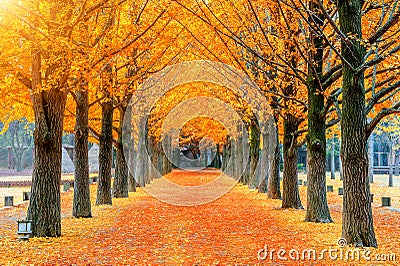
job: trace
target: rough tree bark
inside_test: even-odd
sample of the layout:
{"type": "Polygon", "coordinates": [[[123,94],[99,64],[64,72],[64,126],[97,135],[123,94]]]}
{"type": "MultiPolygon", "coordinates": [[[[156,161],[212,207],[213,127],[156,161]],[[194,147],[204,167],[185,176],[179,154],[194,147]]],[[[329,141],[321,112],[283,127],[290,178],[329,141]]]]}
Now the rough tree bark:
{"type": "Polygon", "coordinates": [[[277,118],[275,121],[275,142],[273,146],[274,148],[274,152],[271,164],[271,171],[270,176],[268,180],[268,193],[267,191],[268,198],[273,199],[281,199],[280,180],[280,171],[279,167],[280,165],[280,153],[279,140],[278,129],[277,118]]]}
{"type": "Polygon", "coordinates": [[[33,236],[44,237],[56,237],[61,235],[60,189],[61,181],[61,166],[63,117],[66,98],[66,94],[57,89],[53,89],[49,91],[38,93],[32,96],[35,114],[34,149],[35,154],[32,180],[31,195],[28,208],[27,219],[32,220],[33,236]]]}
{"type": "Polygon", "coordinates": [[[123,149],[118,145],[116,149],[116,161],[115,176],[113,186],[113,196],[116,198],[124,198],[128,197],[128,169],[123,149]]]}
{"type": "MultiPolygon", "coordinates": [[[[227,152],[227,144],[228,142],[227,142],[223,145],[222,160],[222,165],[221,169],[223,173],[224,171],[226,175],[227,174],[226,171],[226,163],[228,155],[227,152]]],[[[228,141],[228,139],[226,140],[228,141]]]]}
{"type": "Polygon", "coordinates": [[[147,148],[148,144],[148,136],[147,125],[147,121],[146,123],[145,131],[145,135],[144,154],[145,155],[144,162],[144,174],[143,172],[145,182],[146,184],[150,184],[151,182],[150,175],[150,171],[151,159],[149,156],[149,152],[147,148]]]}
{"type": "Polygon", "coordinates": [[[244,158],[243,152],[244,154],[243,147],[243,137],[242,133],[240,133],[237,140],[236,149],[236,155],[237,153],[236,160],[236,173],[235,175],[236,179],[240,181],[241,183],[243,180],[243,167],[244,169],[243,162],[243,156],[244,158]]]}
{"type": "MultiPolygon", "coordinates": [[[[325,140],[325,132],[321,131],[319,136],[317,136],[315,131],[309,131],[308,138],[309,169],[307,176],[307,209],[305,221],[310,222],[318,222],[327,223],[332,222],[327,202],[326,191],[326,176],[325,172],[326,168],[326,150],[322,147],[327,147],[323,143],[325,140]],[[312,138],[311,132],[315,134],[312,138]]],[[[324,120],[322,124],[320,126],[326,125],[325,124],[324,120]]],[[[310,130],[310,122],[309,124],[309,128],[310,130]]],[[[318,126],[315,123],[314,126],[318,126]]]]}
{"type": "Polygon", "coordinates": [[[129,159],[128,161],[129,165],[129,169],[128,184],[128,188],[129,192],[136,192],[136,182],[135,175],[137,163],[135,162],[137,161],[136,156],[137,152],[135,149],[135,143],[133,139],[130,139],[130,143],[131,147],[128,148],[129,154],[128,153],[129,159]]]}
{"type": "Polygon", "coordinates": [[[112,134],[113,126],[113,112],[114,108],[113,104],[113,100],[110,98],[102,103],[102,128],[100,136],[99,145],[99,176],[97,192],[96,205],[101,205],[112,204],[111,185],[111,181],[112,177],[111,173],[112,163],[112,146],[113,138],[112,134]]]}
{"type": "Polygon", "coordinates": [[[215,155],[211,165],[212,167],[220,169],[221,167],[220,153],[219,148],[220,150],[220,146],[218,143],[216,146],[215,155]]]}
{"type": "Polygon", "coordinates": [[[149,176],[151,181],[159,175],[163,175],[165,170],[164,169],[163,163],[164,157],[164,153],[162,149],[162,143],[158,141],[157,141],[155,137],[149,136],[148,139],[148,152],[149,150],[150,154],[149,176]]]}
{"type": "Polygon", "coordinates": [[[166,135],[165,138],[165,143],[164,147],[161,145],[160,145],[162,157],[162,175],[165,175],[171,172],[171,163],[169,157],[170,159],[171,141],[171,137],[168,135],[166,135]]]}
{"type": "MultiPolygon", "coordinates": [[[[342,182],[343,179],[343,166],[341,156],[341,149],[340,147],[340,151],[339,166],[339,177],[342,182]]],[[[340,146],[341,148],[341,145],[340,146]]]]}
{"type": "Polygon", "coordinates": [[[377,243],[374,232],[372,210],[370,200],[370,190],[368,174],[367,132],[366,131],[367,120],[365,112],[365,103],[364,72],[355,70],[364,63],[365,48],[358,40],[362,39],[362,29],[361,22],[363,1],[357,0],[341,0],[337,2],[341,32],[347,35],[354,34],[356,39],[352,40],[342,41],[342,52],[343,59],[350,63],[343,62],[343,82],[341,134],[342,138],[341,149],[341,154],[343,166],[343,184],[344,188],[342,230],[342,237],[350,244],[357,246],[362,246],[377,247],[377,243]]]}
{"type": "Polygon", "coordinates": [[[151,161],[153,166],[150,174],[152,178],[156,177],[156,172],[160,173],[162,175],[164,170],[163,169],[163,164],[162,158],[163,154],[162,153],[162,147],[161,142],[157,142],[154,137],[149,136],[149,146],[148,148],[150,152],[151,150],[151,161]]]}
{"type": "Polygon", "coordinates": [[[145,172],[146,172],[145,168],[147,164],[146,164],[145,160],[147,160],[146,142],[145,140],[146,136],[146,132],[145,128],[146,120],[145,118],[142,118],[139,124],[139,133],[138,142],[137,161],[135,174],[136,180],[137,182],[140,187],[144,187],[145,185],[145,172]]]}
{"type": "Polygon", "coordinates": [[[58,84],[49,90],[41,91],[42,80],[41,67],[41,53],[39,49],[32,52],[32,80],[31,84],[32,98],[35,119],[34,142],[34,163],[32,179],[31,196],[27,213],[27,219],[32,220],[32,235],[40,237],[57,237],[61,235],[60,185],[61,181],[62,141],[63,125],[63,120],[67,94],[65,89],[57,86],[62,86],[62,82],[55,83],[58,84]]]}
{"type": "Polygon", "coordinates": [[[231,137],[229,136],[226,137],[226,142],[224,146],[223,152],[222,167],[222,171],[227,175],[232,175],[231,171],[232,167],[231,156],[232,152],[231,151],[231,137]]]}
{"type": "Polygon", "coordinates": [[[288,208],[303,209],[300,198],[299,193],[298,187],[297,164],[298,159],[297,138],[296,132],[298,131],[299,121],[291,114],[287,114],[284,120],[284,129],[283,152],[284,161],[283,182],[283,189],[282,208],[288,208]]]}
{"type": "Polygon", "coordinates": [[[75,169],[74,188],[73,211],[73,216],[78,218],[81,217],[86,218],[91,217],[91,203],[90,198],[89,175],[88,145],[89,126],[88,125],[88,109],[89,111],[88,92],[84,87],[83,90],[77,90],[75,94],[76,96],[76,113],[75,136],[75,169]]]}
{"type": "Polygon", "coordinates": [[[331,161],[330,159],[331,167],[331,179],[334,180],[335,178],[335,141],[334,136],[332,136],[331,143],[331,161]]]}
{"type": "Polygon", "coordinates": [[[248,126],[249,138],[249,151],[248,155],[247,164],[243,165],[244,169],[241,181],[244,185],[248,185],[250,187],[257,187],[258,180],[255,176],[259,157],[260,139],[260,131],[258,126],[258,122],[255,120],[253,118],[248,126]]]}
{"type": "Polygon", "coordinates": [[[270,173],[268,172],[270,168],[270,159],[268,155],[269,142],[268,133],[263,133],[262,136],[262,141],[263,145],[262,150],[260,164],[260,179],[261,179],[258,185],[258,192],[261,193],[267,193],[268,189],[267,184],[269,179],[270,173]]]}
{"type": "Polygon", "coordinates": [[[231,143],[231,148],[230,155],[231,153],[230,162],[230,176],[236,178],[236,167],[237,169],[236,162],[236,155],[237,157],[236,150],[236,140],[232,138],[230,139],[231,143]]]}
{"type": "MultiPolygon", "coordinates": [[[[308,161],[307,182],[307,208],[305,221],[310,222],[320,222],[327,223],[332,222],[327,202],[326,191],[326,116],[323,115],[325,106],[325,96],[321,93],[323,90],[320,85],[320,81],[322,76],[323,66],[324,46],[322,37],[317,35],[312,32],[310,36],[310,40],[312,47],[316,49],[309,52],[308,79],[307,87],[308,89],[308,121],[307,148],[308,161]]],[[[312,16],[317,16],[322,13],[317,3],[310,1],[310,9],[314,11],[312,16]]],[[[321,18],[316,21],[320,27],[323,23],[323,18],[321,18]]],[[[314,18],[309,19],[314,20],[314,18]]]]}
{"type": "Polygon", "coordinates": [[[128,163],[128,192],[136,192],[136,184],[135,173],[137,164],[136,159],[137,152],[135,147],[136,145],[134,137],[132,135],[132,105],[129,103],[126,110],[124,120],[123,143],[124,151],[126,151],[125,157],[128,163]]]}
{"type": "Polygon", "coordinates": [[[260,130],[259,125],[257,120],[252,120],[250,126],[250,161],[249,186],[253,188],[257,187],[259,184],[259,178],[257,175],[257,167],[259,162],[260,150],[260,130]]]}
{"type": "Polygon", "coordinates": [[[115,175],[113,185],[113,196],[116,198],[124,198],[128,197],[128,172],[129,174],[128,168],[127,161],[125,157],[125,153],[123,135],[125,128],[131,125],[125,125],[124,120],[125,115],[127,110],[125,106],[121,106],[117,109],[119,110],[119,115],[120,119],[119,126],[117,130],[117,139],[116,143],[114,147],[116,151],[116,160],[115,175]]]}
{"type": "Polygon", "coordinates": [[[168,156],[168,166],[167,173],[173,172],[172,171],[172,165],[173,167],[172,160],[172,155],[173,157],[172,152],[173,152],[172,147],[172,137],[168,135],[167,134],[168,140],[167,150],[168,156]]]}

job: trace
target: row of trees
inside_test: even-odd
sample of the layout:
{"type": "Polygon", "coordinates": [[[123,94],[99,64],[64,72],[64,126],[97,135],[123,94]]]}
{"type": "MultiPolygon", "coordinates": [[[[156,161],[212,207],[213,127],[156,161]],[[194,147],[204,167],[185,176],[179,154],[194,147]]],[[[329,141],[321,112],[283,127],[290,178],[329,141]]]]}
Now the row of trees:
{"type": "MultiPolygon", "coordinates": [[[[325,166],[326,162],[326,129],[340,122],[341,152],[344,185],[343,220],[342,234],[349,244],[361,246],[376,246],[369,192],[367,144],[368,137],[384,116],[400,112],[398,64],[395,60],[400,48],[398,41],[400,9],[397,0],[390,0],[377,3],[352,0],[334,2],[282,0],[270,1],[246,0],[233,2],[228,0],[208,1],[91,1],[75,2],[57,1],[23,2],[2,4],[0,9],[1,39],[1,87],[5,105],[1,112],[2,120],[24,117],[35,121],[35,155],[33,178],[32,195],[27,216],[34,221],[34,236],[59,236],[61,232],[60,199],[61,137],[64,129],[75,132],[76,166],[75,181],[74,216],[79,217],[91,217],[89,196],[87,158],[87,143],[90,132],[100,143],[100,170],[96,204],[111,204],[111,151],[113,143],[117,151],[117,166],[113,191],[115,196],[127,196],[128,178],[127,166],[122,163],[127,155],[123,154],[123,118],[129,108],[129,100],[139,85],[150,75],[176,62],[197,59],[210,59],[230,64],[247,73],[263,92],[274,111],[275,128],[270,128],[271,136],[282,136],[284,164],[283,192],[280,196],[277,163],[271,163],[271,174],[266,182],[266,172],[260,170],[261,180],[259,191],[267,190],[271,198],[282,198],[282,208],[302,208],[297,185],[297,148],[307,142],[309,161],[306,222],[331,222],[326,196],[325,166]]],[[[239,94],[222,88],[209,92],[200,85],[190,97],[205,95],[226,101],[239,113],[249,133],[249,159],[240,180],[247,184],[256,179],[259,157],[261,125],[252,110],[239,94]]],[[[157,130],[166,112],[188,95],[187,89],[164,95],[159,104],[137,129],[137,167],[135,173],[147,173],[148,166],[143,152],[148,144],[159,142],[157,130]],[[155,141],[146,141],[145,135],[155,136],[155,141]]],[[[239,134],[227,142],[227,153],[241,146],[239,134]]],[[[280,157],[276,137],[273,146],[264,148],[270,150],[270,161],[280,157]]],[[[145,175],[136,178],[143,185],[150,180],[145,175]]]]}
{"type": "Polygon", "coordinates": [[[371,3],[357,0],[332,2],[314,1],[307,3],[300,1],[277,1],[272,2],[254,1],[240,1],[236,4],[229,1],[221,1],[188,7],[187,2],[180,2],[181,6],[215,31],[223,43],[231,43],[230,47],[235,47],[231,54],[237,62],[266,92],[271,101],[271,105],[277,107],[282,122],[284,167],[282,207],[302,208],[295,182],[297,180],[295,168],[297,146],[304,142],[299,138],[304,132],[309,155],[306,222],[331,222],[326,196],[325,172],[326,150],[326,128],[340,122],[341,146],[341,156],[343,164],[344,195],[342,236],[351,244],[358,246],[376,246],[371,206],[368,199],[369,192],[367,142],[371,133],[384,116],[399,112],[398,92],[400,84],[397,78],[398,68],[396,57],[400,47],[397,38],[399,33],[398,22],[400,11],[397,1],[385,1],[381,3],[371,3]],[[234,24],[238,20],[242,24],[234,24]]]}

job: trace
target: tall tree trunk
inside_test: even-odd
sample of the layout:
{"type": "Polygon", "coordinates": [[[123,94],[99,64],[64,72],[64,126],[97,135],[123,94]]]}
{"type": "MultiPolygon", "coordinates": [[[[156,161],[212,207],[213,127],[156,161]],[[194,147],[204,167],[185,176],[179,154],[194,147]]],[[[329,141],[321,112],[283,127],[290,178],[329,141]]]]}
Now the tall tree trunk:
{"type": "Polygon", "coordinates": [[[232,140],[229,135],[226,138],[226,142],[224,146],[224,149],[222,163],[222,170],[226,175],[231,176],[232,174],[231,170],[232,164],[231,157],[232,153],[231,148],[232,148],[231,141],[232,140]]]}
{"type": "Polygon", "coordinates": [[[243,172],[244,165],[243,160],[244,156],[243,145],[243,136],[241,135],[239,135],[237,140],[236,151],[237,149],[236,155],[237,153],[236,168],[236,179],[243,183],[243,178],[244,170],[243,172]]]}
{"type": "MultiPolygon", "coordinates": [[[[140,187],[144,187],[145,185],[144,174],[144,164],[145,166],[144,159],[143,150],[142,150],[139,145],[138,149],[139,149],[137,153],[137,161],[135,175],[137,183],[140,187]]],[[[141,145],[140,141],[139,144],[140,145],[141,145]]]]}
{"type": "Polygon", "coordinates": [[[163,154],[162,153],[162,149],[161,142],[157,142],[154,137],[149,136],[149,145],[148,149],[151,153],[150,156],[152,165],[150,174],[151,178],[155,178],[157,174],[157,172],[161,174],[162,176],[163,171],[162,158],[163,154]]]}
{"type": "Polygon", "coordinates": [[[123,141],[124,152],[125,158],[128,164],[128,192],[136,192],[136,183],[135,174],[137,163],[137,152],[135,147],[136,145],[134,137],[132,135],[132,108],[131,104],[127,104],[126,110],[124,118],[124,123],[122,135],[123,141]]]}
{"type": "Polygon", "coordinates": [[[248,151],[247,157],[245,153],[245,145],[249,145],[251,131],[250,133],[250,124],[248,128],[249,136],[248,134],[249,139],[247,140],[248,142],[245,141],[245,138],[242,138],[242,143],[243,163],[243,173],[241,179],[242,184],[245,185],[249,185],[250,183],[250,178],[251,160],[251,151],[249,148],[248,151]]]}
{"type": "Polygon", "coordinates": [[[335,178],[335,138],[336,137],[332,136],[331,145],[331,161],[330,159],[331,167],[331,179],[334,180],[335,178]]]}
{"type": "Polygon", "coordinates": [[[61,218],[60,195],[61,176],[62,144],[63,118],[66,100],[65,92],[61,92],[56,89],[51,90],[33,95],[33,102],[35,114],[34,149],[35,154],[32,180],[31,195],[27,215],[27,219],[32,220],[33,236],[44,237],[57,237],[61,235],[61,218]]]}
{"type": "Polygon", "coordinates": [[[219,153],[220,146],[218,143],[216,146],[215,155],[212,163],[212,167],[220,169],[221,167],[220,152],[219,153]]]}
{"type": "Polygon", "coordinates": [[[74,188],[73,211],[73,216],[78,218],[83,217],[91,217],[91,203],[90,198],[89,175],[88,143],[88,136],[89,132],[88,121],[88,112],[89,108],[88,95],[86,88],[83,90],[76,90],[76,113],[75,136],[75,171],[74,188]]]}
{"type": "Polygon", "coordinates": [[[113,196],[116,198],[124,198],[128,197],[128,168],[124,153],[124,150],[122,149],[122,145],[118,139],[118,144],[116,148],[116,161],[115,176],[113,184],[113,196]]]}
{"type": "Polygon", "coordinates": [[[165,173],[167,165],[164,166],[164,161],[166,157],[164,151],[163,152],[162,142],[158,140],[157,142],[155,138],[149,136],[149,145],[148,150],[151,152],[150,157],[150,163],[151,161],[150,168],[150,176],[151,180],[158,177],[159,175],[163,176],[165,173]]]}
{"type": "Polygon", "coordinates": [[[267,191],[268,198],[273,199],[281,199],[280,180],[280,153],[279,140],[278,129],[277,118],[275,121],[275,141],[273,146],[274,150],[273,157],[271,163],[270,178],[269,176],[268,183],[268,193],[267,191]]]}
{"type": "Polygon", "coordinates": [[[282,208],[288,208],[303,209],[300,198],[299,193],[298,185],[297,166],[298,157],[297,140],[296,132],[297,132],[299,123],[296,119],[292,114],[287,114],[287,115],[284,121],[284,130],[283,153],[284,158],[283,187],[283,191],[282,208]]]}
{"type": "Polygon", "coordinates": [[[135,143],[133,139],[130,139],[130,142],[129,142],[131,146],[127,149],[129,152],[128,157],[129,155],[129,159],[128,161],[129,165],[128,181],[128,188],[129,192],[136,192],[136,180],[135,175],[137,164],[137,157],[136,159],[137,152],[135,149],[135,143]]]}
{"type": "Polygon", "coordinates": [[[115,174],[113,186],[113,196],[116,198],[124,198],[128,197],[128,177],[129,171],[126,157],[124,152],[128,152],[129,148],[127,145],[130,141],[131,129],[130,131],[131,123],[131,109],[128,109],[126,105],[123,102],[119,108],[118,107],[120,120],[119,125],[117,132],[117,142],[114,147],[116,151],[116,161],[115,174]]]}
{"type": "Polygon", "coordinates": [[[112,177],[111,173],[112,165],[112,144],[113,138],[112,134],[113,126],[113,100],[109,98],[109,100],[102,103],[102,129],[100,137],[99,146],[99,176],[97,192],[96,205],[101,205],[112,204],[111,185],[111,181],[112,177]]]}
{"type": "Polygon", "coordinates": [[[231,141],[230,146],[231,144],[230,150],[231,148],[230,155],[231,153],[230,162],[230,176],[235,178],[236,172],[236,158],[237,154],[236,153],[236,140],[232,138],[229,140],[231,141]]]}
{"type": "Polygon", "coordinates": [[[342,182],[343,178],[343,167],[341,153],[341,141],[340,143],[340,151],[339,166],[339,173],[340,179],[342,182]]]}
{"type": "Polygon", "coordinates": [[[146,120],[147,119],[143,118],[140,120],[139,127],[138,147],[137,156],[137,162],[135,175],[137,182],[140,187],[144,187],[146,182],[145,183],[146,177],[145,178],[146,173],[146,169],[145,169],[147,165],[146,163],[147,157],[146,142],[145,137],[146,139],[146,130],[145,128],[146,124],[146,120]]]}
{"type": "MultiPolygon", "coordinates": [[[[247,155],[247,161],[244,153],[245,149],[244,146],[242,147],[243,151],[243,173],[241,179],[241,183],[245,185],[249,185],[250,181],[251,157],[251,151],[252,150],[248,149],[249,151],[247,155]]],[[[248,142],[245,142],[243,138],[242,141],[242,145],[249,145],[248,144],[248,142]]]]}
{"type": "MultiPolygon", "coordinates": [[[[151,180],[160,176],[164,176],[168,171],[168,162],[169,164],[168,158],[166,152],[167,151],[163,149],[167,146],[164,142],[164,148],[161,141],[155,141],[154,146],[150,146],[149,152],[150,151],[151,151],[150,160],[151,163],[150,168],[150,172],[151,180]]],[[[166,141],[165,139],[162,141],[166,141]]]]}
{"type": "Polygon", "coordinates": [[[145,182],[146,184],[150,184],[151,183],[150,172],[150,167],[151,163],[150,158],[148,155],[148,152],[146,148],[145,152],[144,169],[144,176],[145,182]]]}
{"type": "Polygon", "coordinates": [[[170,160],[168,159],[169,155],[170,146],[171,142],[171,138],[167,135],[165,137],[165,144],[163,148],[161,144],[160,145],[162,156],[163,161],[162,166],[162,175],[165,175],[169,173],[170,171],[170,160]]]}
{"type": "Polygon", "coordinates": [[[172,155],[173,157],[172,152],[173,152],[172,147],[172,137],[168,135],[167,134],[168,139],[167,146],[168,160],[168,169],[167,173],[173,172],[172,171],[172,155]]]}
{"type": "Polygon", "coordinates": [[[32,181],[31,192],[31,196],[27,213],[27,219],[32,220],[32,235],[39,237],[57,237],[61,235],[61,215],[60,192],[61,177],[62,145],[63,122],[66,100],[66,93],[64,88],[55,87],[45,91],[41,91],[41,56],[39,50],[32,51],[32,100],[35,119],[34,142],[34,157],[32,181]]]}
{"type": "Polygon", "coordinates": [[[146,118],[145,122],[144,133],[144,151],[143,151],[145,156],[144,159],[144,174],[143,172],[145,182],[146,184],[150,184],[151,183],[150,172],[151,160],[148,148],[148,140],[149,142],[148,135],[148,121],[146,118]]]}
{"type": "Polygon", "coordinates": [[[223,146],[222,159],[222,164],[221,168],[222,172],[225,172],[223,173],[227,174],[226,171],[226,165],[227,167],[226,163],[228,155],[227,147],[228,141],[227,139],[226,142],[223,146]]]}
{"type": "Polygon", "coordinates": [[[353,70],[361,66],[364,62],[365,48],[358,40],[362,39],[362,26],[361,22],[363,1],[357,0],[351,0],[347,1],[341,0],[337,2],[341,32],[347,35],[351,34],[355,36],[354,40],[348,40],[342,43],[342,55],[344,59],[352,64],[351,68],[343,61],[343,82],[341,134],[342,138],[341,149],[343,168],[343,180],[344,190],[343,205],[342,236],[348,243],[357,246],[362,246],[377,247],[377,243],[374,232],[372,210],[370,200],[370,190],[368,174],[367,132],[366,131],[367,119],[365,113],[365,102],[364,73],[353,70]]]}
{"type": "MultiPolygon", "coordinates": [[[[308,82],[307,86],[308,90],[308,123],[307,146],[308,163],[307,180],[307,208],[305,221],[312,222],[321,222],[325,223],[332,222],[327,202],[326,193],[326,122],[325,124],[326,117],[322,115],[325,107],[325,97],[321,92],[323,90],[320,85],[320,78],[322,77],[323,63],[323,38],[311,32],[310,41],[313,48],[309,53],[309,59],[312,65],[308,64],[308,82]]],[[[311,0],[310,7],[314,14],[311,16],[317,16],[321,14],[318,4],[311,0]]],[[[323,18],[318,18],[317,23],[322,27],[323,18]]]]}
{"type": "Polygon", "coordinates": [[[267,193],[268,189],[267,185],[270,174],[269,172],[270,168],[270,164],[269,151],[268,152],[270,138],[268,138],[268,133],[263,133],[262,136],[262,143],[263,143],[261,156],[260,165],[260,181],[258,185],[258,192],[261,193],[267,193]]]}
{"type": "Polygon", "coordinates": [[[257,176],[257,167],[259,163],[260,149],[260,132],[259,125],[257,120],[252,120],[250,126],[250,140],[249,138],[250,144],[250,164],[249,183],[249,187],[254,188],[258,186],[259,184],[259,176],[257,176]]]}
{"type": "MultiPolygon", "coordinates": [[[[317,222],[328,223],[332,222],[327,202],[326,191],[326,171],[325,173],[326,165],[325,167],[326,159],[325,150],[320,146],[325,146],[319,142],[325,141],[323,136],[322,139],[316,138],[310,138],[308,145],[309,165],[309,170],[307,176],[307,209],[305,221],[310,222],[317,222]],[[310,140],[314,139],[314,141],[310,140]]],[[[310,137],[310,130],[309,135],[310,137]]]]}

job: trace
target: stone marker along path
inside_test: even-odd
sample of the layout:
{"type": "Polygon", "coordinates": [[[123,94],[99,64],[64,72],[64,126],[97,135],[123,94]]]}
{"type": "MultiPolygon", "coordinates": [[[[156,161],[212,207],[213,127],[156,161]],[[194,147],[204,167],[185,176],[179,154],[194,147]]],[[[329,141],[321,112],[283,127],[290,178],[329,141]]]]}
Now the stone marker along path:
{"type": "MultiPolygon", "coordinates": [[[[0,208],[4,206],[4,196],[14,196],[14,203],[17,204],[23,201],[23,192],[31,192],[30,184],[31,186],[31,175],[9,175],[5,176],[0,176],[0,208]]],[[[74,180],[73,174],[62,174],[62,184],[65,180],[70,182],[74,180]]],[[[94,173],[89,175],[91,177],[96,177],[99,175],[94,173]]],[[[62,188],[61,186],[61,191],[63,191],[62,188]]]]}
{"type": "MultiPolygon", "coordinates": [[[[329,224],[313,224],[304,222],[305,210],[281,210],[281,201],[267,199],[266,194],[260,194],[242,185],[238,184],[225,195],[207,204],[187,207],[171,205],[151,196],[141,188],[135,193],[130,193],[129,198],[113,199],[113,206],[93,206],[93,219],[73,219],[71,215],[73,191],[62,193],[62,238],[35,238],[25,242],[18,242],[16,234],[16,221],[26,215],[26,205],[0,211],[0,265],[182,265],[256,265],[272,265],[269,257],[261,262],[258,258],[259,251],[267,245],[269,250],[283,248],[288,251],[295,249],[300,251],[312,248],[319,252],[330,247],[338,249],[337,242],[341,233],[341,213],[340,209],[342,197],[333,192],[329,194],[328,200],[335,223],[329,224]]],[[[175,170],[163,179],[153,180],[152,184],[146,187],[151,193],[161,191],[164,197],[180,197],[181,201],[194,201],[203,196],[199,194],[176,193],[176,187],[165,185],[169,182],[186,186],[195,186],[211,182],[219,176],[219,171],[189,172],[175,170]]],[[[400,229],[400,213],[391,211],[387,208],[373,207],[375,227],[380,248],[372,253],[394,253],[400,256],[400,241],[396,234],[400,229]]],[[[282,262],[274,256],[275,265],[349,265],[349,261],[331,260],[326,257],[324,261],[305,260],[282,262]]],[[[300,193],[304,205],[306,197],[306,187],[300,186],[300,193]]],[[[219,193],[212,190],[204,191],[205,198],[219,193]]],[[[91,195],[94,204],[96,185],[91,185],[91,195]]],[[[360,261],[357,265],[370,265],[371,261],[360,261]]],[[[386,262],[385,265],[396,265],[396,263],[386,262]]],[[[228,176],[221,181],[230,182],[228,176]]],[[[219,189],[224,182],[214,188],[219,189]]]]}

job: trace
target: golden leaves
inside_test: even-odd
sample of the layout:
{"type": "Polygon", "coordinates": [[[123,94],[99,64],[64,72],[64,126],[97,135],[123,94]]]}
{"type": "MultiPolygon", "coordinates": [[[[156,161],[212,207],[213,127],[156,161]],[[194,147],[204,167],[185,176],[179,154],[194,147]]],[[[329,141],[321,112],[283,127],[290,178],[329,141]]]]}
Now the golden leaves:
{"type": "MultiPolygon", "coordinates": [[[[93,218],[85,219],[73,219],[71,215],[73,192],[61,193],[62,215],[62,236],[58,238],[35,238],[25,242],[18,242],[16,234],[16,219],[25,217],[27,205],[0,211],[0,264],[5,265],[67,265],[223,265],[273,263],[268,260],[259,261],[256,253],[266,245],[270,248],[298,249],[313,248],[318,251],[331,247],[338,248],[336,244],[341,232],[341,211],[342,197],[328,192],[328,201],[334,222],[330,224],[311,224],[304,221],[305,210],[281,210],[281,201],[268,199],[266,194],[260,194],[238,183],[229,193],[213,202],[199,206],[185,207],[169,205],[157,200],[139,188],[137,193],[130,193],[129,199],[113,199],[113,206],[92,206],[93,218]]],[[[390,211],[374,202],[373,210],[377,236],[380,245],[379,249],[372,249],[373,253],[400,253],[396,231],[400,229],[398,221],[400,213],[390,211]]],[[[179,171],[165,176],[169,181],[186,186],[197,186],[211,181],[218,177],[218,172],[187,172],[179,171]]],[[[391,196],[398,199],[399,188],[390,188],[384,189],[372,183],[371,190],[377,200],[381,196],[391,196]]],[[[324,260],[317,260],[320,265],[348,265],[349,261],[336,260],[332,261],[327,256],[324,260]]],[[[341,181],[328,179],[328,183],[334,185],[334,192],[341,185],[341,181]]],[[[306,187],[300,186],[300,196],[304,202],[306,197],[306,187]]],[[[311,261],[291,261],[293,265],[309,265],[311,261]]],[[[96,185],[91,185],[92,202],[94,202],[96,185]]],[[[357,265],[367,265],[369,261],[357,261],[357,265]]],[[[376,182],[380,182],[381,177],[377,177],[376,182]]],[[[398,200],[393,200],[393,204],[398,204],[398,200]]],[[[274,263],[282,263],[276,259],[274,263]]]]}

